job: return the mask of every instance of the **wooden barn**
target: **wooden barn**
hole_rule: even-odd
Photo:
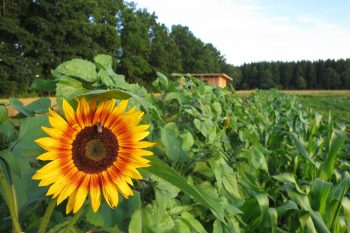
[[[197,74],[190,74],[191,76],[202,79],[206,82],[211,85],[216,86],[223,88],[227,86],[227,82],[230,81],[232,81],[232,78],[227,75],[223,73],[205,73],[201,74],[199,73]]]

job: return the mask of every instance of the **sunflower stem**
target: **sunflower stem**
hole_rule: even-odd
[[[46,209],[44,216],[42,218],[41,222],[39,226],[38,233],[45,233],[46,229],[52,214],[56,205],[56,199],[51,199]]]
[[[1,169],[0,170],[0,183],[3,190],[4,196],[9,209],[11,218],[12,218],[13,228],[14,232],[18,233],[21,232],[22,232],[18,218],[18,217],[14,201],[12,198],[14,197],[11,194],[11,192],[6,180],[5,176]]]

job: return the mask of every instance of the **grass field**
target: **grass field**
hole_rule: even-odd
[[[346,124],[348,129],[350,128],[350,90],[285,90],[284,93],[296,95],[298,102],[309,108],[313,109],[314,111],[318,112],[327,118],[330,111],[334,120],[342,122]],[[254,90],[243,90],[235,92],[240,96],[244,97],[256,92]]]
[[[334,120],[343,122],[349,126],[350,126],[350,93],[338,95],[332,93],[330,94],[308,95],[298,95],[297,98],[298,101],[305,106],[311,108],[325,116],[327,116],[330,111]]]

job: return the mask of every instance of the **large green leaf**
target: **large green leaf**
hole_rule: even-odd
[[[51,105],[51,100],[48,98],[40,98],[25,106],[25,109],[31,111],[35,113],[43,113],[47,112]]]
[[[97,77],[96,67],[95,64],[89,61],[80,59],[73,59],[71,60],[63,63],[56,68],[55,71],[61,74],[66,76],[77,77],[83,80],[88,82],[92,82],[96,81]]]
[[[202,193],[195,187],[187,183],[185,179],[174,170],[160,160],[156,156],[152,156],[148,158],[151,162],[151,166],[144,169],[147,171],[165,180],[179,188],[185,193],[193,197],[197,201],[203,205],[209,208],[216,213],[221,221],[225,223],[224,216],[220,214],[222,209],[219,203],[215,200],[206,197],[206,195]]]
[[[85,89],[80,81],[70,77],[64,77],[66,78],[62,78],[57,84],[56,91],[57,96],[59,97],[63,97],[66,99],[71,99],[75,97],[86,93],[90,91],[86,89]]]
[[[31,116],[34,114],[31,111],[26,109],[21,101],[15,98],[9,98],[9,103],[11,107],[12,107],[25,116]]]
[[[30,156],[37,156],[44,151],[43,150],[37,143],[33,141],[44,136],[45,138],[46,134],[41,130],[41,126],[45,126],[48,127],[49,125],[47,116],[35,116],[37,117],[32,117],[28,118],[20,125],[19,136],[19,137],[15,143],[13,148],[12,151],[15,155]]]
[[[95,90],[89,91],[83,94],[77,96],[87,96],[92,97],[96,99],[128,99],[132,96],[130,94],[124,91],[116,89],[112,89],[114,90]]]
[[[109,88],[114,87],[114,83],[110,76],[109,75],[105,70],[101,70],[98,72],[98,76],[101,80],[104,85]]]
[[[304,146],[298,137],[295,133],[291,133],[291,135],[295,143],[297,149],[302,156],[308,161],[315,166],[316,166],[315,162],[314,161],[310,156],[306,150]]]
[[[202,225],[197,219],[193,217],[193,215],[186,211],[181,214],[181,216],[182,220],[196,232],[201,233],[205,233],[207,232]]]
[[[242,211],[244,212],[243,218],[249,225],[249,227],[259,227],[263,220],[265,218],[268,216],[269,202],[267,195],[260,193],[262,194],[257,194],[253,196],[253,197],[246,201],[242,207]]]
[[[175,123],[173,122],[166,124],[161,130],[161,141],[164,146],[166,150],[166,154],[169,158],[175,162],[182,162],[186,160],[187,160],[187,154],[183,149],[182,144],[182,140],[180,136],[179,131]]]
[[[324,218],[326,215],[326,208],[328,195],[329,195],[333,186],[332,183],[328,182],[318,179],[316,179],[313,184],[312,187],[310,194],[310,198],[312,210],[319,211]]]
[[[21,175],[20,167],[19,167],[17,159],[11,152],[10,150],[3,150],[5,151],[0,151],[0,157],[6,161],[6,162],[9,166],[11,170],[12,171],[20,177]]]
[[[133,196],[129,197],[129,199],[125,199],[120,196],[119,199],[119,203],[117,208],[111,208],[104,202],[102,202],[100,208],[98,212],[94,213],[90,207],[86,214],[86,220],[90,223],[96,226],[103,227],[109,227],[107,228],[113,227],[117,225],[120,226],[125,220],[129,218],[133,215],[135,211],[141,208],[141,201],[139,192],[134,192]]]
[[[129,225],[129,229],[128,227],[129,232],[138,233],[142,233],[142,209],[139,209],[135,211],[132,216]]]
[[[327,180],[333,175],[334,171],[334,165],[336,161],[336,158],[343,145],[345,141],[346,135],[344,131],[337,130],[333,130],[330,140],[329,145],[329,149],[328,154],[326,159],[321,165],[319,169],[319,177],[322,179]]]
[[[10,141],[8,140],[13,140],[15,137],[17,132],[16,131],[13,124],[12,125],[9,121],[5,121],[5,122],[0,123],[0,134],[2,134],[6,139],[6,140]]]
[[[109,55],[103,54],[99,54],[94,57],[94,61],[97,66],[101,69],[104,69],[105,71],[112,70],[112,64],[113,60],[111,56]]]
[[[329,228],[328,230],[327,226],[322,218],[322,217],[319,212],[313,211],[311,213],[311,217],[315,227],[318,233],[330,233]]]

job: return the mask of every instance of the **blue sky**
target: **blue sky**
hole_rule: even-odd
[[[229,63],[236,65],[257,61],[285,61],[306,60],[350,58],[350,0],[237,0],[134,0],[139,8],[145,8],[150,12],[155,12],[159,21],[170,27],[175,24],[181,24],[189,27],[192,32],[204,42],[211,43],[220,50]]]

